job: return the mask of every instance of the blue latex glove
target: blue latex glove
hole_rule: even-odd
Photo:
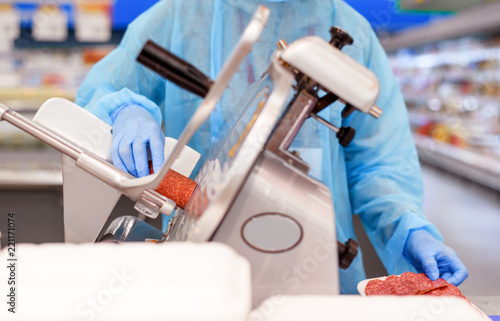
[[[118,109],[114,115],[113,132],[113,140],[111,150],[112,161],[116,167],[137,177],[142,177],[150,174],[148,163],[148,148],[150,149],[154,172],[158,171],[161,167],[164,161],[164,145],[165,139],[160,127],[152,115],[143,107],[133,104],[128,104]]]
[[[431,280],[435,280],[440,277],[452,284],[457,286],[463,282],[468,276],[468,272],[465,266],[458,257],[455,251],[437,240],[428,232],[424,229],[411,230],[405,245],[405,255],[409,259],[411,264],[416,268],[418,272],[424,272]]]

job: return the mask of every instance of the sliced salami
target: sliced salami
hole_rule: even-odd
[[[385,282],[381,280],[372,280],[367,283],[365,290],[365,294],[368,295],[394,295],[395,293],[393,289],[390,284]]]
[[[436,289],[450,285],[447,281],[441,278],[431,282],[433,283],[432,284],[433,289]]]
[[[368,282],[365,291],[365,295],[422,295],[426,294],[436,296],[462,296],[459,289],[442,278],[432,281],[423,273],[416,274],[411,272],[406,272],[400,276],[389,276],[383,281],[379,279]]]
[[[411,281],[416,285],[418,294],[424,294],[428,292],[442,287],[446,287],[449,283],[445,280],[440,278],[434,281],[432,281],[423,273],[416,274],[411,272],[406,272],[401,275],[401,278]]]
[[[412,272],[406,272],[401,275],[402,280],[403,279],[408,280],[414,283],[417,289],[417,293],[424,293],[428,291],[433,287],[432,282],[427,277],[424,273],[416,274]]]
[[[394,294],[397,295],[414,295],[418,293],[417,287],[412,281],[405,278],[394,276],[390,276],[384,281],[388,283],[389,283],[394,290]]]
[[[459,289],[455,286],[451,284],[446,285],[448,286],[441,287],[430,291],[424,294],[426,295],[439,296],[457,296],[462,297],[462,295]]]

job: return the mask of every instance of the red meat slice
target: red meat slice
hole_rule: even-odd
[[[387,283],[391,285],[391,286],[394,290],[395,295],[414,295],[418,293],[418,291],[417,287],[414,283],[414,282],[405,278],[394,276],[390,276],[384,281]]]
[[[434,290],[435,289],[447,286],[451,284],[449,283],[445,280],[441,278],[438,279],[432,282],[432,286]]]
[[[368,283],[365,290],[365,295],[422,295],[445,296],[456,296],[463,297],[459,289],[442,278],[432,281],[423,273],[416,274],[411,272],[406,272],[400,276],[389,276],[383,281],[379,279],[370,281]]]
[[[402,280],[403,279],[408,280],[414,283],[417,289],[417,293],[424,293],[428,291],[433,288],[433,285],[431,280],[427,278],[427,276],[423,273],[416,274],[412,272],[406,272],[401,275]]]
[[[425,293],[425,295],[440,296],[457,296],[462,297],[462,295],[459,289],[455,286],[451,284],[446,285],[448,286],[438,288]]]
[[[366,287],[365,289],[365,293],[367,296],[370,295],[393,295],[395,294],[394,290],[391,286],[391,285],[381,280],[376,279],[378,280],[372,280],[368,282]]]
[[[369,281],[365,289],[365,293],[367,296],[372,295],[420,295],[443,296],[450,296],[461,297],[471,304],[478,312],[482,314],[466,297],[462,295],[459,289],[442,278],[432,281],[423,273],[416,274],[411,272],[406,272],[401,275],[401,277],[395,276],[389,276],[383,281],[379,279]]]
[[[439,288],[446,287],[449,283],[445,280],[440,278],[434,281],[432,281],[423,273],[416,274],[412,272],[406,272],[401,275],[401,278],[411,281],[416,285],[418,294],[424,294],[428,292]]]

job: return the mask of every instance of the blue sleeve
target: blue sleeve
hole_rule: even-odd
[[[128,103],[133,103],[148,109],[160,125],[163,118],[159,106],[165,99],[165,81],[158,75],[139,64],[136,60],[145,42],[150,39],[165,47],[169,44],[173,23],[173,1],[160,1],[141,15],[129,25],[119,46],[94,66],[89,73],[79,89],[76,98],[75,103],[85,108],[107,123],[112,124],[111,116],[115,110]]]
[[[358,112],[345,120],[344,124],[355,128],[357,132],[353,141],[345,150],[345,157],[351,204],[354,213],[360,215],[365,229],[379,256],[390,274],[398,274],[412,268],[403,257],[404,246],[411,229],[424,227],[437,239],[442,241],[442,237],[436,227],[425,218],[422,208],[423,186],[420,167],[415,145],[410,132],[405,103],[384,51],[372,29],[367,27],[365,41],[362,45],[365,65],[374,72],[380,84],[380,93],[376,105],[383,109],[383,115],[378,119]]]

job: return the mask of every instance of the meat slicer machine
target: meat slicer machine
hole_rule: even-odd
[[[137,60],[171,81],[204,98],[178,140],[167,138],[165,149],[166,160],[162,170],[147,177],[136,178],[112,166],[109,152],[112,138],[112,127],[71,102],[55,97],[41,106],[33,121],[24,118],[0,103],[0,118],[44,141],[63,154],[63,183],[65,240],[72,243],[95,242],[99,235],[117,242],[134,241],[152,241],[164,244],[176,241],[206,242],[211,241],[226,243],[249,260],[252,269],[253,297],[257,303],[275,294],[315,294],[330,295],[339,293],[338,268],[347,268],[358,251],[354,240],[336,240],[334,209],[330,191],[324,184],[308,175],[309,165],[289,147],[307,118],[312,117],[337,133],[341,145],[345,146],[354,138],[355,130],[351,128],[338,128],[319,116],[319,112],[338,100],[345,105],[343,116],[347,116],[355,109],[378,118],[383,112],[374,105],[379,91],[378,82],[374,74],[340,51],[343,46],[352,43],[350,36],[340,29],[331,28],[331,42],[313,36],[305,37],[288,45],[283,41],[278,43],[266,74],[250,88],[242,99],[244,103],[234,107],[236,118],[227,121],[217,144],[212,147],[195,179],[197,186],[184,209],[179,208],[175,201],[155,191],[167,172],[171,169],[189,177],[201,155],[186,145],[199,127],[207,120],[238,67],[260,36],[269,15],[269,10],[261,5],[214,82],[192,66],[151,42],[147,42]],[[105,233],[101,232],[121,194],[134,201],[139,217],[121,217],[109,224]],[[139,219],[145,216],[156,218],[160,213],[171,216],[167,231],[160,231]]]

